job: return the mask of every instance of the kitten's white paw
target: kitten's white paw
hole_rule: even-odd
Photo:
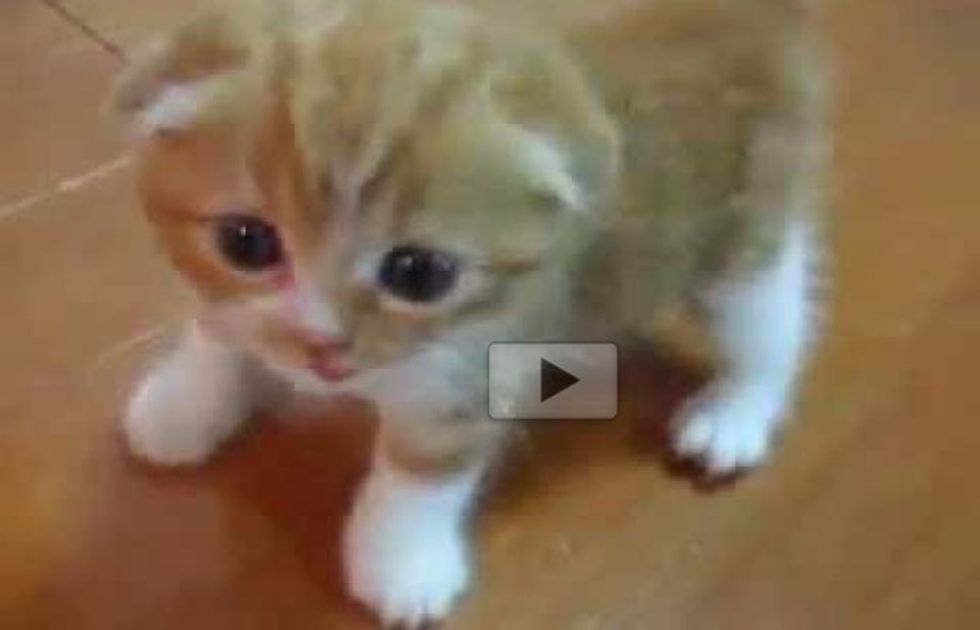
[[[449,612],[454,602],[466,587],[469,575],[466,539],[459,529],[447,522],[444,514],[419,515],[396,505],[380,493],[373,492],[369,484],[359,499],[346,528],[343,548],[347,583],[351,595],[376,613],[387,627],[417,628],[429,623],[442,620]]]
[[[385,624],[413,628],[445,618],[455,600],[463,591],[468,580],[468,565],[465,552],[465,543],[460,535],[443,533],[402,539],[396,532],[371,527],[368,523],[354,521],[350,526],[345,544],[345,553],[348,587],[353,596],[378,614]]]
[[[710,474],[725,474],[759,465],[766,459],[782,410],[782,405],[772,393],[733,385],[718,384],[686,403],[674,421],[673,448],[680,456],[699,460]]]
[[[153,463],[168,466],[189,465],[203,462],[229,437],[245,416],[246,409],[237,392],[228,391],[227,387],[208,388],[209,384],[194,380],[194,374],[181,374],[175,365],[165,365],[145,378],[131,398],[123,420],[123,431],[129,447],[134,454]]]

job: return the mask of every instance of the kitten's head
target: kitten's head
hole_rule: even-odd
[[[302,378],[341,380],[358,371],[391,365],[430,347],[474,335],[506,333],[549,300],[554,278],[585,240],[596,208],[615,175],[616,138],[609,121],[581,78],[555,48],[509,32],[458,9],[390,0],[364,0],[345,4],[295,1],[246,4],[203,16],[157,44],[132,65],[120,83],[117,101],[134,123],[140,146],[140,190],[149,216],[177,267],[202,297],[204,322],[244,346],[272,367]]]

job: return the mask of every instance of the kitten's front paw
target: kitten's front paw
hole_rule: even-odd
[[[698,460],[710,474],[722,475],[757,466],[765,460],[769,452],[774,431],[778,424],[782,406],[764,391],[755,391],[735,385],[718,384],[687,402],[673,421],[673,446],[676,453],[683,457]]]
[[[139,386],[131,398],[123,420],[123,432],[130,450],[138,456],[155,464],[173,466],[197,464],[207,459],[232,432],[246,412],[233,400],[216,400],[216,391],[204,391],[201,387],[191,386],[178,374],[165,367],[148,376]]]
[[[367,493],[362,496],[347,525],[343,549],[348,589],[353,597],[376,613],[387,627],[418,628],[428,623],[440,621],[448,614],[454,602],[466,587],[469,572],[466,542],[461,532],[433,524],[430,519],[400,519],[398,515],[376,504],[376,500]]]

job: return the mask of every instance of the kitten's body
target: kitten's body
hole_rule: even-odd
[[[807,273],[812,261],[810,218],[820,193],[820,94],[795,0],[655,0],[628,12],[564,28],[567,48],[459,8],[397,0],[252,2],[200,19],[153,49],[123,80],[119,101],[141,128],[141,188],[148,211],[175,263],[201,295],[201,311],[183,346],[136,392],[125,426],[132,448],[156,462],[183,463],[204,459],[262,401],[252,395],[251,380],[274,376],[310,393],[354,389],[375,398],[383,419],[375,464],[348,525],[344,552],[351,591],[387,619],[411,624],[443,614],[467,580],[464,519],[479,480],[508,428],[485,419],[486,347],[495,340],[603,339],[641,331],[664,306],[693,300],[699,304],[726,364],[717,382],[677,418],[675,447],[719,473],[759,463],[789,402],[808,335]],[[434,249],[453,260],[453,287],[435,301],[410,300],[380,284],[379,266],[402,243]],[[215,228],[226,216],[256,216],[278,231],[286,258],[265,270],[234,268],[215,245]],[[526,375],[513,374],[513,396],[520,398]]]

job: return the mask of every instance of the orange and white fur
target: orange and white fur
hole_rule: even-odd
[[[135,129],[141,195],[149,218],[176,267],[197,293],[199,308],[180,343],[136,390],[123,426],[132,451],[160,465],[194,464],[207,458],[263,403],[264,382],[285,383],[306,396],[351,391],[375,400],[382,420],[371,471],[359,492],[343,540],[349,591],[388,622],[412,626],[443,617],[470,578],[466,523],[482,478],[511,428],[485,417],[486,347],[494,340],[608,339],[642,334],[654,316],[673,304],[689,304],[715,340],[721,361],[718,378],[681,410],[673,423],[673,446],[716,474],[760,464],[789,406],[811,331],[810,270],[814,262],[813,218],[820,200],[822,138],[819,75],[798,0],[652,0],[558,29],[551,35],[451,3],[397,0],[243,0],[204,14],[146,49],[121,78],[116,101]]]

